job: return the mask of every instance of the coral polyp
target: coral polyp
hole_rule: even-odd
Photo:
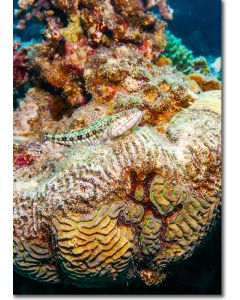
[[[185,61],[179,69],[173,58],[156,60],[166,47],[165,22],[147,10],[155,5],[164,19],[172,19],[172,11],[165,1],[150,1],[104,0],[94,1],[78,0],[26,1],[20,0],[18,13],[22,27],[30,17],[36,18],[45,24],[43,39],[26,51],[15,48],[14,80],[17,89],[31,79],[31,85],[14,113],[14,263],[14,268],[19,274],[41,282],[69,284],[84,288],[109,286],[127,282],[137,277],[148,285],[158,285],[166,278],[169,264],[190,257],[215,222],[221,196],[221,87],[219,82],[203,72],[205,63],[200,59],[193,73],[185,75]],[[187,56],[192,60],[190,51]]]

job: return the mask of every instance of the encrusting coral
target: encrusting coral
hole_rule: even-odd
[[[13,83],[14,91],[20,88],[29,81],[29,67],[30,69],[29,60],[27,54],[27,50],[23,48],[24,49],[20,49],[20,44],[16,41],[13,46]]]
[[[104,0],[94,1],[78,0],[72,1],[52,0],[47,7],[52,10],[57,9],[62,12],[61,19],[52,14],[46,21],[45,39],[34,47],[29,58],[34,78],[34,86],[29,89],[14,114],[14,267],[17,272],[32,279],[52,283],[59,282],[84,287],[100,287],[128,281],[135,277],[141,278],[147,285],[159,284],[165,277],[169,263],[189,257],[213,224],[220,203],[221,191],[221,93],[214,84],[207,87],[197,79],[183,74],[170,65],[156,65],[155,60],[165,46],[164,23],[145,10],[158,2],[170,13],[165,1],[150,1]],[[31,9],[37,2],[42,11],[41,1],[20,1],[22,9]]]
[[[111,1],[107,0],[91,1],[80,0],[76,1],[26,1],[20,2],[20,7],[24,10],[16,12],[20,19],[20,24],[23,19],[24,11],[34,17],[41,16],[41,20],[45,21],[47,27],[44,33],[45,40],[35,47],[35,51],[31,56],[33,62],[32,64],[40,76],[40,78],[48,83],[53,87],[59,89],[67,100],[73,106],[84,105],[87,101],[84,89],[82,87],[84,83],[81,75],[88,57],[94,54],[96,49],[101,46],[111,47],[120,43],[124,43],[150,59],[156,58],[165,46],[165,34],[164,36],[165,23],[161,21],[145,10],[144,4],[140,1],[135,0],[130,2],[126,0],[119,0]],[[56,9],[60,9],[65,16],[61,19],[54,13]]]

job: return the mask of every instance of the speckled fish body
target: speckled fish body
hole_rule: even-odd
[[[140,122],[142,118],[142,114],[139,110],[134,108],[110,116],[102,119],[94,123],[88,127],[78,131],[68,132],[60,134],[51,134],[45,133],[45,140],[49,140],[53,142],[65,145],[79,144],[84,146],[85,145],[95,145],[103,143],[123,135],[124,134],[137,126]]]

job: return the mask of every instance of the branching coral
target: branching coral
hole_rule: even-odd
[[[186,46],[182,44],[182,40],[169,32],[170,31],[166,31],[167,41],[167,45],[164,54],[167,58],[171,59],[173,65],[180,71],[187,73],[191,72],[192,68],[192,64],[194,59],[193,52],[186,47]]]
[[[173,9],[167,4],[168,0],[147,0],[146,8],[150,8],[157,5],[158,6],[160,15],[165,19],[167,19],[171,20],[173,17]]]

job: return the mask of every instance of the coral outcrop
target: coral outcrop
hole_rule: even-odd
[[[33,66],[40,78],[51,86],[57,89],[64,96],[71,106],[81,106],[89,100],[85,93],[82,75],[87,59],[94,54],[97,48],[104,46],[110,48],[121,43],[125,44],[150,59],[156,58],[164,49],[165,45],[165,23],[155,17],[150,13],[145,11],[145,5],[140,1],[127,1],[123,0],[117,1],[86,1],[82,0],[74,1],[20,1],[19,4],[22,9],[17,11],[20,27],[24,28],[27,20],[32,17],[37,18],[46,23],[46,29],[44,33],[45,40],[35,47],[35,51],[31,55]],[[61,11],[64,17],[60,18],[56,12]]]

